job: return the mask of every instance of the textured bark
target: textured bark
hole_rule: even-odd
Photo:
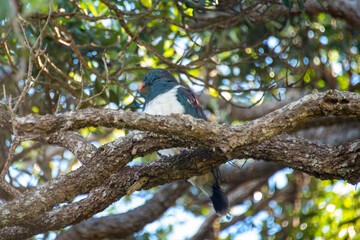
[[[155,194],[153,198],[147,202],[142,206],[123,214],[113,215],[107,217],[95,218],[83,221],[64,232],[59,235],[57,239],[98,239],[107,237],[122,238],[130,234],[141,230],[144,225],[153,221],[157,218],[168,208],[173,205],[175,201],[190,185],[183,181],[179,181],[174,184],[165,187]],[[263,162],[255,162],[252,164],[248,164],[241,169],[231,168],[222,169],[222,176],[225,182],[230,182],[237,185],[249,182],[260,177],[264,178],[268,178],[275,172],[283,167],[278,164]],[[10,240],[16,232],[16,237],[26,237],[36,234],[33,227],[15,227],[10,228],[5,228],[0,234]],[[86,207],[91,204],[80,203],[79,205]],[[48,226],[49,221],[45,221],[45,226]],[[39,223],[39,220],[34,221]],[[116,176],[112,178],[115,180]],[[47,218],[51,219],[49,215]],[[252,184],[246,186],[246,188]]]
[[[152,133],[135,131],[122,139],[118,139],[95,150],[94,146],[85,146],[85,152],[82,138],[78,139],[80,143],[78,147],[73,144],[67,145],[86,164],[78,169],[41,185],[0,207],[0,235],[10,239],[25,238],[45,231],[59,229],[68,225],[77,223],[94,215],[129,192],[141,189],[147,189],[176,180],[187,178],[205,173],[232,159],[239,158],[252,158],[281,163],[292,168],[326,179],[345,179],[352,183],[360,181],[359,160],[360,143],[356,142],[343,146],[333,147],[285,135],[274,137],[277,135],[295,128],[309,119],[330,114],[360,117],[360,94],[331,91],[307,96],[302,99],[252,122],[239,126],[225,126],[194,119],[184,115],[178,115],[167,117],[125,112],[117,112],[109,110],[83,110],[63,114],[17,118],[18,126],[26,135],[42,134],[41,140],[67,146],[62,140],[69,132],[86,126],[112,126],[143,130],[152,130],[160,135]],[[140,166],[124,167],[133,158],[146,155],[160,149],[180,146],[184,147],[197,146],[204,149],[193,149],[172,157],[166,157]],[[59,203],[65,203],[78,195],[87,193],[89,195],[83,200],[59,207]],[[53,137],[45,137],[46,133]]]
[[[114,173],[124,167],[134,157],[131,153],[134,149],[139,148],[144,151],[143,154],[150,153],[157,150],[151,143],[156,143],[155,141],[151,142],[151,133],[146,138],[139,134],[135,136],[130,134],[123,139],[119,139],[99,148],[91,159],[83,166],[76,170],[52,180],[45,184],[37,187],[34,190],[27,192],[19,198],[5,204],[1,205],[2,213],[0,225],[5,226],[9,224],[13,219],[16,226],[20,221],[25,225],[34,223],[28,219],[36,217],[41,213],[47,211],[61,203],[67,202],[79,194],[87,193],[93,188],[98,186]],[[134,176],[128,175],[128,179]],[[63,224],[60,220],[57,224]],[[157,144],[161,145],[160,140]],[[64,214],[65,219],[67,214]],[[24,212],[24,214],[19,213]]]
[[[48,135],[42,136],[40,135],[38,139],[40,141],[61,146],[67,149],[74,154],[77,159],[83,163],[87,163],[95,154],[97,150],[95,146],[90,143],[88,143],[86,139],[78,133],[69,131],[60,131]]]
[[[237,146],[261,142],[284,132],[292,129],[310,119],[323,116],[336,115],[359,117],[360,113],[360,95],[355,93],[334,91],[326,91],[328,92],[308,95],[301,99],[258,119],[240,126],[229,126],[210,123],[199,119],[195,119],[188,115],[172,114],[172,118],[165,116],[155,116],[138,113],[121,111],[98,109],[88,109],[61,114],[40,116],[33,115],[17,119],[20,130],[31,134],[50,133],[62,130],[75,130],[89,126],[99,126],[134,129],[154,132],[160,134],[165,134],[181,136],[194,139],[199,139],[206,134],[209,145],[215,144],[226,151]]]
[[[142,185],[140,189],[148,189],[175,180],[183,179],[195,175],[205,173],[219,165],[219,162],[226,162],[227,158],[222,153],[203,150],[192,150],[173,157],[165,158],[139,166],[125,167],[115,174],[106,182],[101,186],[92,191],[88,197],[82,200],[51,211],[25,222],[20,220],[16,221],[27,228],[33,234],[25,235],[21,235],[16,231],[10,232],[10,229],[14,230],[14,228],[5,228],[0,231],[1,236],[7,236],[8,239],[16,239],[19,235],[25,237],[48,230],[58,229],[78,222],[89,217],[105,208],[120,197],[126,194],[127,189],[146,177],[150,180]],[[330,179],[347,177],[352,176],[351,182],[360,180],[359,144],[355,147],[353,143],[346,147],[330,147],[316,143],[311,142],[289,136],[279,136],[270,141],[266,141],[254,147],[248,146],[236,149],[232,153],[234,158],[255,157],[253,158],[268,160],[267,156],[273,157],[272,161],[282,161],[287,158],[285,165],[290,167],[314,174],[323,179]],[[303,163],[310,164],[305,170],[303,166]],[[344,166],[344,160],[352,164]],[[299,149],[302,153],[294,155]],[[287,146],[282,148],[278,146]]]
[[[160,190],[149,200],[143,205],[125,213],[98,218],[93,218],[82,222],[61,233],[56,239],[60,240],[91,239],[118,238],[124,238],[132,234],[141,230],[146,224],[154,221],[162,215],[168,208],[172,206],[175,202],[184,192],[189,186],[188,184],[183,181],[179,181],[165,186]]]
[[[10,115],[8,111],[6,106],[2,103],[0,103],[0,128],[4,131],[12,132],[11,116]]]
[[[284,136],[280,136],[248,149],[249,151],[244,154],[255,159],[262,159],[266,161],[279,162],[296,170],[304,172],[322,179],[345,179],[354,184],[358,183],[360,180],[360,174],[356,172],[360,170],[358,166],[360,159],[360,142],[359,140],[340,146],[331,146],[285,135]],[[316,159],[313,158],[315,151]]]

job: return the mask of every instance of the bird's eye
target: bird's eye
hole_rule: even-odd
[[[151,76],[151,72],[150,71],[147,75],[147,77],[150,77]]]

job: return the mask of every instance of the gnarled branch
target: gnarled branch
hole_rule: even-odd
[[[33,134],[29,129],[39,132],[50,133],[61,129],[72,130],[91,125],[111,125],[148,130],[149,126],[162,126],[153,130],[161,134],[134,132],[101,147],[95,152],[85,165],[74,171],[59,177],[24,194],[18,198],[0,206],[1,227],[21,226],[26,227],[32,226],[39,232],[59,228],[81,221],[100,211],[127,193],[128,189],[145,179],[143,183],[139,185],[139,189],[146,189],[179,179],[185,179],[195,175],[203,174],[217,167],[222,163],[237,158],[251,158],[283,163],[292,168],[306,172],[324,179],[346,179],[353,183],[360,181],[359,168],[359,141],[346,146],[332,147],[285,135],[276,137],[269,141],[266,140],[301,124],[307,119],[329,114],[354,116],[359,117],[359,94],[331,91],[325,93],[313,94],[257,120],[244,125],[231,127],[198,120],[182,115],[164,117],[133,113],[118,113],[108,110],[108,121],[101,122],[102,111],[81,110],[78,114],[72,113],[18,118],[18,123],[23,131]],[[137,156],[143,156],[159,149],[182,146],[189,147],[195,145],[204,149],[194,149],[172,157],[165,158],[139,166],[125,167],[127,163]],[[53,209],[57,204],[65,202],[79,194],[90,193],[84,200]],[[99,200],[104,192],[108,195],[105,201]],[[51,224],[51,218],[60,220]],[[98,116],[84,114],[93,114],[97,111]],[[226,148],[223,144],[232,145]],[[30,223],[27,219],[34,219]],[[28,125],[32,128],[23,128]],[[84,208],[79,206],[89,206]]]

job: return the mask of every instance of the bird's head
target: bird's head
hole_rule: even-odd
[[[175,82],[177,83],[176,79],[166,70],[164,69],[155,69],[151,70],[145,75],[144,80],[141,85],[139,89],[139,91],[142,91],[142,89],[148,86],[150,86],[151,87],[156,80],[161,80],[171,82]]]

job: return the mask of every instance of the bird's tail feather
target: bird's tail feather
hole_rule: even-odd
[[[229,212],[229,208],[230,208],[227,196],[224,191],[223,191],[219,185],[217,177],[215,173],[216,172],[210,172],[206,174],[199,176],[195,176],[189,179],[189,181],[191,184],[199,189],[209,196],[213,204],[213,206],[215,210],[218,215],[225,215]]]
[[[223,216],[229,213],[229,202],[227,196],[223,190],[216,184],[217,185],[213,185],[212,197],[211,195],[210,198],[213,204],[213,206],[217,214]]]
[[[213,204],[213,206],[217,214],[222,216],[228,214],[230,208],[229,203],[227,196],[224,192],[219,185],[218,177],[219,173],[219,169],[200,176],[194,176],[187,180],[193,185],[209,196]],[[171,156],[179,153],[182,150],[179,148],[174,148],[170,149],[165,149],[158,151],[159,156],[165,155],[166,156]]]

